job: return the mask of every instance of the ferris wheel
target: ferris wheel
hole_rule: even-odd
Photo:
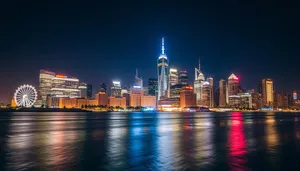
[[[17,105],[18,106],[29,107],[33,106],[33,105],[37,99],[37,92],[35,88],[33,86],[29,85],[20,85],[22,86],[18,87],[14,95],[14,99]]]

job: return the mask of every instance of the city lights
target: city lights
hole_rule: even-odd
[[[38,92],[35,99],[38,100],[35,106],[51,108],[79,108],[87,110],[104,111],[152,111],[156,109],[160,111],[185,111],[189,112],[202,111],[216,111],[265,110],[274,110],[283,111],[291,109],[300,109],[300,103],[295,90],[292,94],[286,93],[279,93],[274,90],[274,81],[269,78],[262,79],[259,84],[259,88],[256,92],[255,89],[245,90],[242,88],[240,78],[233,73],[230,74],[227,80],[222,79],[216,84],[214,83],[215,79],[211,75],[205,78],[206,73],[201,70],[200,59],[197,67],[194,68],[195,78],[191,80],[187,69],[173,68],[169,66],[169,61],[165,52],[165,39],[161,38],[161,53],[157,60],[157,78],[149,78],[148,85],[145,86],[142,77],[138,76],[138,68],[136,72],[134,79],[131,78],[124,81],[131,80],[135,80],[128,86],[121,85],[121,79],[112,80],[112,86],[107,88],[105,82],[98,85],[94,93],[91,85],[81,81],[77,78],[45,70],[40,70]],[[35,101],[29,98],[26,94],[11,101],[11,106],[22,106],[29,107],[34,105]],[[19,91],[19,93],[24,93],[24,91]]]

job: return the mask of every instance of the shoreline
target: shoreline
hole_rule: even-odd
[[[59,108],[28,108],[14,109],[4,108],[0,108],[0,112],[94,112],[92,113],[99,112],[120,112],[124,113],[133,112],[146,112],[144,113],[153,112],[160,112],[177,113],[179,112],[188,113],[190,112],[176,111],[108,111],[88,110],[73,108],[65,108],[67,109]],[[204,113],[213,112],[219,113],[234,112],[254,112],[252,113],[261,112],[274,112],[291,113],[295,113],[300,112],[299,110],[281,110],[283,111],[275,110],[271,111],[267,110],[252,110],[254,111],[248,110],[250,111],[244,110],[232,110],[224,111],[212,110],[210,111],[204,111],[200,113]]]

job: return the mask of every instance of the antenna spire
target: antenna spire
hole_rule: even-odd
[[[164,45],[164,38],[162,38],[162,53],[163,55],[165,50]]]
[[[200,73],[200,56],[199,58],[199,69],[198,67]]]

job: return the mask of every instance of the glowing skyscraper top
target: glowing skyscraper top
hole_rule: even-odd
[[[165,50],[164,45],[164,38],[162,38],[162,55],[163,55]]]

